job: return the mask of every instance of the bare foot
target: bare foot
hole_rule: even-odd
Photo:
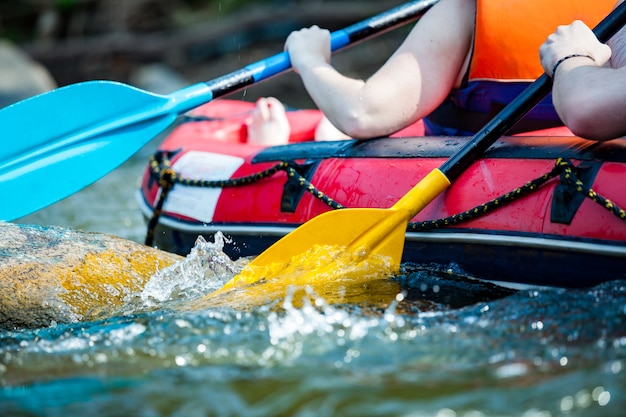
[[[247,122],[248,138],[248,143],[259,145],[273,146],[288,143],[290,132],[290,126],[286,114],[285,108],[279,100],[273,97],[261,98],[256,102],[256,106],[250,118]]]

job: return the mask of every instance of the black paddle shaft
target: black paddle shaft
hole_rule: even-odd
[[[459,150],[440,167],[441,172],[451,181],[455,180],[499,138],[505,134],[512,127],[548,94],[552,85],[552,79],[545,73],[529,86],[493,118],[490,122],[472,137],[470,141]],[[601,42],[606,42],[626,24],[626,1],[617,7],[595,27],[594,33]]]

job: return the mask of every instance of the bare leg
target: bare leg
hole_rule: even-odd
[[[315,141],[324,141],[339,140],[352,139],[346,135],[338,129],[325,117],[323,117],[318,124],[315,133]]]

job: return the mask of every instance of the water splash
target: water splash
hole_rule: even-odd
[[[159,271],[152,277],[139,296],[146,307],[162,306],[164,302],[182,300],[189,301],[199,298],[220,288],[229,280],[241,271],[243,261],[237,262],[231,260],[223,251],[225,238],[219,231],[214,238],[214,243],[208,242],[201,236],[199,236],[190,254],[182,261]]]

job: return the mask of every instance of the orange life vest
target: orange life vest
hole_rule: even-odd
[[[544,72],[539,57],[539,47],[558,26],[568,24],[577,19],[594,28],[615,6],[617,0],[476,0],[476,22],[471,60],[461,88],[452,92],[446,102],[425,119],[427,134],[445,134],[468,135],[476,132],[500,110]],[[562,124],[551,103],[549,95],[515,126],[516,132],[540,129]]]

